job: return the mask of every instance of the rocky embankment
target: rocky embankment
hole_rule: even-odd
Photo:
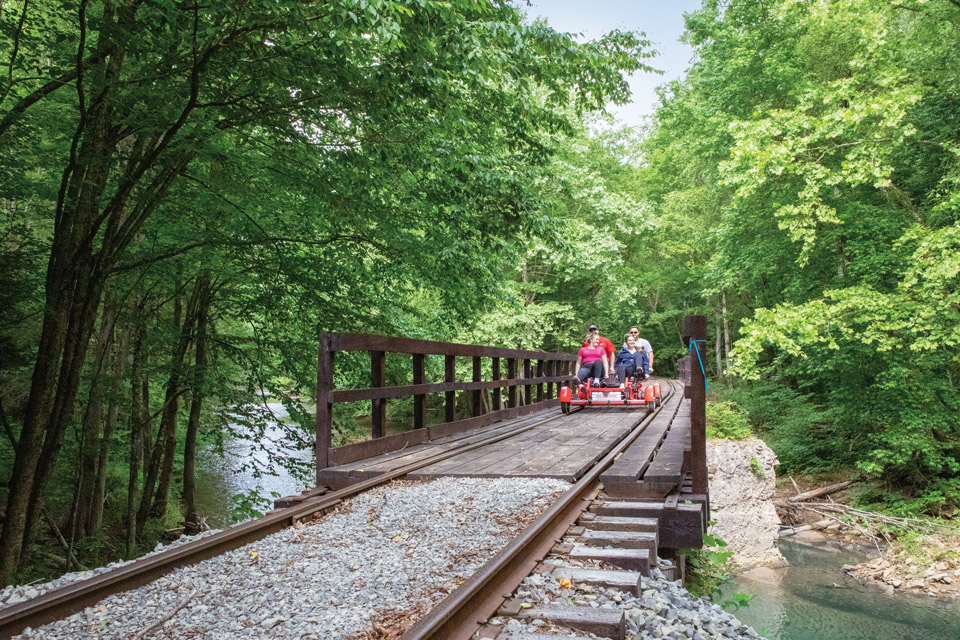
[[[752,438],[743,440],[708,440],[707,455],[710,478],[710,498],[711,518],[715,523],[711,532],[727,542],[727,550],[733,552],[732,561],[737,567],[743,569],[756,566],[781,564],[785,561],[775,545],[778,535],[780,521],[774,506],[776,476],[774,468],[778,461],[773,451],[761,439]]]
[[[932,596],[960,597],[960,556],[957,549],[957,539],[938,536],[929,536],[925,541],[924,548],[926,553],[947,559],[934,561],[915,557],[895,548],[882,556],[846,569],[847,573],[856,577],[862,581],[870,581],[883,587],[890,593],[901,591],[928,594]]]

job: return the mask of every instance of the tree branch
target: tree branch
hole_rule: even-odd
[[[18,25],[14,34],[12,51],[8,67],[8,72],[7,83],[0,98],[0,105],[4,101],[14,83],[13,78],[13,71],[19,48],[20,40],[28,11],[29,0],[24,0],[23,9]]]
[[[31,106],[59,88],[77,79],[78,68],[73,68],[56,79],[49,82],[22,99],[0,120],[0,140],[11,125],[15,123],[24,112]],[[85,70],[102,61],[105,56],[105,52],[99,51],[87,59],[82,66]]]

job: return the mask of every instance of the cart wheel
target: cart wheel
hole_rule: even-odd
[[[561,410],[564,415],[568,415],[570,412],[570,403],[568,402],[562,402],[561,405]]]

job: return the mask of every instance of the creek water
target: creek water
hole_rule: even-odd
[[[817,543],[799,542],[783,539],[777,545],[790,566],[781,568],[764,568],[745,573],[724,590],[728,598],[735,590],[755,595],[750,604],[734,613],[739,620],[770,640],[960,640],[960,599],[939,598],[900,592],[889,594],[876,587],[864,585],[842,572],[843,565],[861,563],[867,556],[840,547],[829,541]]]
[[[257,442],[242,438],[233,438],[224,443],[222,456],[211,447],[202,448],[198,453],[196,477],[198,510],[207,520],[208,525],[213,528],[221,528],[233,523],[232,513],[237,504],[233,497],[255,490],[266,501],[256,507],[261,512],[272,508],[273,497],[298,494],[309,485],[313,487],[313,451],[309,449],[297,449],[289,444],[281,427],[275,421],[267,420],[263,438]],[[291,458],[306,463],[309,469],[308,477],[300,477],[281,465],[273,465],[274,474],[257,473],[257,469],[267,467],[271,456]],[[280,402],[270,402],[263,405],[279,420],[289,415]]]

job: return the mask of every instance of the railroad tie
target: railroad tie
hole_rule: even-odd
[[[647,549],[612,548],[596,547],[583,544],[575,544],[568,555],[573,560],[593,560],[602,561],[620,568],[639,572],[645,576],[650,576],[651,556]]]
[[[602,608],[549,604],[520,610],[515,616],[521,619],[528,620],[542,620],[555,625],[618,640],[623,640],[625,636],[625,614],[618,608]]]
[[[629,592],[638,597],[642,591],[641,582],[641,573],[634,571],[630,571],[556,566],[551,573],[556,579],[567,579],[576,584],[585,584]]]

